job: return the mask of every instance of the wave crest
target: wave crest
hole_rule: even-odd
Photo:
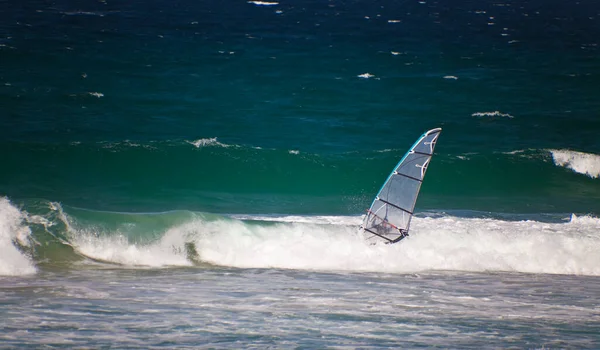
[[[29,241],[30,229],[24,224],[25,214],[11,204],[7,198],[3,197],[0,200],[0,275],[21,275],[34,274],[36,269],[28,257],[19,250],[16,245],[29,246]]]
[[[600,257],[595,253],[600,245],[600,219],[589,217],[577,219],[562,223],[549,223],[525,220],[516,222],[493,219],[465,218],[445,216],[434,218],[415,218],[414,228],[409,239],[399,244],[369,246],[357,233],[356,225],[324,225],[309,223],[279,223],[268,225],[252,225],[240,222],[220,222],[211,224],[211,229],[197,227],[199,231],[216,233],[199,236],[196,241],[199,256],[208,263],[244,268],[278,268],[363,271],[381,271],[395,273],[411,273],[430,270],[485,271],[509,271],[533,273],[600,275]],[[354,224],[357,218],[347,218]]]
[[[230,147],[230,145],[224,144],[218,141],[216,137],[212,138],[204,138],[192,141],[185,141],[193,145],[197,148],[212,146],[226,147]]]
[[[586,175],[592,178],[600,178],[600,155],[567,150],[550,150],[553,160],[555,165],[568,168],[578,173]]]
[[[4,200],[0,202],[1,235],[4,244],[0,247],[0,261],[3,274],[20,274],[36,272],[34,266],[21,251],[12,244],[15,240],[48,242],[52,238],[60,240],[38,247],[43,250],[37,257],[64,260],[64,251],[48,251],[67,246],[76,254],[69,261],[77,263],[84,257],[96,262],[121,265],[125,267],[160,267],[202,265],[206,264],[242,268],[273,268],[342,271],[359,271],[401,273],[412,273],[431,270],[446,270],[479,272],[492,271],[587,275],[600,276],[600,219],[589,216],[573,216],[548,222],[531,220],[509,221],[497,218],[464,218],[441,213],[425,217],[415,217],[410,239],[394,245],[369,245],[358,232],[359,216],[290,216],[238,215],[234,217],[185,211],[142,214],[92,211],[70,208],[64,213],[60,205],[51,203],[49,221],[34,218]],[[45,238],[40,235],[50,230],[34,229],[35,225],[52,228],[52,235]],[[26,222],[32,228],[34,237],[30,237]]]

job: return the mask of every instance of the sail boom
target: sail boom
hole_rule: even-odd
[[[370,233],[387,241],[389,242],[387,243],[393,243],[393,240],[385,236],[373,231],[369,229],[363,229],[366,231]]]

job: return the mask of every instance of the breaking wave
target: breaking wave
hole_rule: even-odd
[[[409,273],[430,270],[489,271],[507,271],[533,273],[600,275],[600,257],[596,253],[600,246],[600,220],[592,217],[574,217],[566,223],[548,223],[532,221],[507,221],[485,218],[464,218],[446,216],[435,218],[416,218],[413,225],[412,237],[401,244],[369,246],[356,231],[356,226],[295,223],[281,223],[271,226],[252,226],[239,222],[227,224],[217,230],[218,235],[204,236],[198,240],[198,252],[202,259],[214,264],[247,268],[280,268],[361,271],[381,271],[393,273]],[[347,218],[347,222],[357,223],[358,218]]]
[[[431,213],[414,219],[410,238],[396,245],[369,245],[357,230],[361,218],[357,216],[260,216],[247,215],[229,216],[183,211],[144,214],[101,212],[72,208],[64,210],[57,202],[46,205],[47,213],[35,220],[24,218],[31,215],[20,211],[5,199],[1,203],[3,252],[0,258],[2,275],[34,273],[36,264],[67,263],[74,266],[81,263],[106,264],[127,267],[210,266],[214,265],[241,268],[274,268],[336,271],[406,273],[435,270],[471,271],[475,272],[496,271],[600,276],[600,219],[589,216],[574,216],[562,220],[555,217],[551,221],[479,217],[462,217],[440,213]],[[14,240],[50,243],[31,246],[22,243],[14,244]],[[60,255],[52,249],[62,249]],[[48,257],[58,260],[47,262]]]
[[[17,208],[6,198],[0,196],[0,275],[24,275],[36,273],[36,269],[28,257],[19,248],[19,246],[29,246],[29,241],[30,229],[24,224],[25,214]]]
[[[592,178],[600,178],[600,155],[567,150],[550,150],[554,163],[558,166],[565,167],[574,171],[575,172],[586,175]]]

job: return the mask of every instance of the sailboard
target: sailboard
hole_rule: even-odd
[[[383,241],[388,244],[398,242],[407,237],[417,198],[430,161],[433,155],[436,143],[441,132],[441,128],[436,128],[423,133],[396,166],[386,180],[373,201],[364,218],[361,227],[365,234],[367,240]]]

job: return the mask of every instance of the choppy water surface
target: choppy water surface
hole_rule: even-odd
[[[355,273],[270,269],[238,269],[208,267],[200,268],[154,270],[86,269],[65,273],[48,272],[27,279],[3,277],[2,294],[3,344],[9,346],[166,348],[171,347],[304,347],[408,347],[437,346],[446,348],[516,347],[521,348],[595,348],[599,345],[598,325],[600,314],[596,300],[600,285],[598,277],[511,273],[475,273],[431,272],[411,274]]]

